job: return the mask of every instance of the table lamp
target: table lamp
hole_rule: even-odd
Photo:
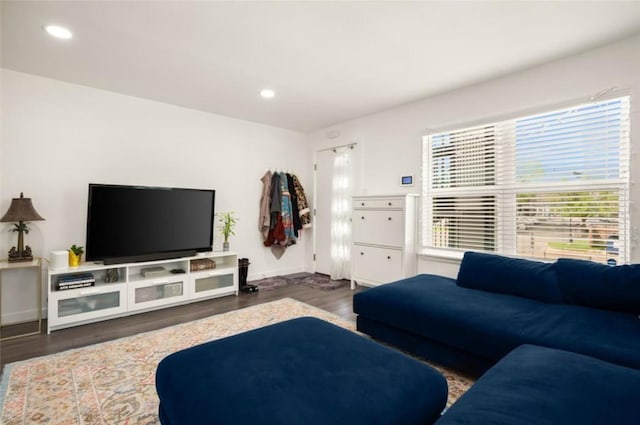
[[[0,218],[0,222],[17,222],[11,230],[18,233],[18,240],[17,247],[12,247],[8,255],[8,261],[13,262],[32,261],[33,258],[30,246],[24,247],[24,240],[23,232],[28,234],[29,228],[25,222],[30,221],[45,220],[36,211],[32,204],[31,198],[24,198],[22,191],[19,198],[13,198],[8,210],[2,218]]]

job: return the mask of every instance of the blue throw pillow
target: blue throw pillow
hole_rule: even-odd
[[[549,303],[563,303],[563,297],[559,287],[555,271],[555,265],[551,263],[512,258],[497,255],[471,252],[465,252],[457,278],[457,284],[462,287],[519,296]]]
[[[557,262],[557,271],[559,283],[564,298],[567,303],[618,311],[640,314],[640,264],[629,265],[611,266],[584,260],[560,259]]]

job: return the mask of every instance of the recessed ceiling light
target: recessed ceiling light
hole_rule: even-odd
[[[272,98],[275,96],[275,92],[273,90],[269,89],[263,89],[262,91],[261,89],[260,95],[264,98]]]
[[[72,38],[72,34],[71,31],[66,28],[60,26],[54,25],[46,25],[42,28],[49,34],[54,37],[62,39],[68,39]]]

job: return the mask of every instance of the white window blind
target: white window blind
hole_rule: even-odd
[[[485,251],[545,259],[564,257],[621,262],[628,262],[629,230],[628,194],[629,144],[629,97],[614,99],[468,128],[434,134],[424,138],[423,185],[423,246],[430,248]]]

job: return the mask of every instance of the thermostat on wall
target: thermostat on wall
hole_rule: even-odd
[[[414,176],[412,175],[404,175],[406,176],[401,176],[401,185],[404,186],[413,186],[414,184]]]

